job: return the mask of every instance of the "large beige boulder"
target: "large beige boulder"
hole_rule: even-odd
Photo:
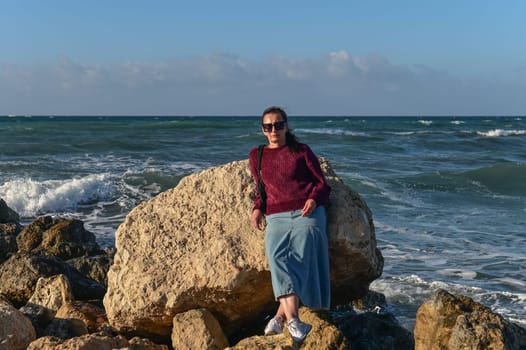
[[[249,220],[255,188],[249,169],[247,159],[212,168],[183,178],[177,186],[140,205],[131,211],[116,232],[116,254],[108,275],[108,288],[104,302],[110,324],[121,331],[135,331],[141,334],[170,336],[173,316],[191,309],[206,308],[215,315],[227,335],[236,331],[240,325],[258,316],[274,302],[268,266],[264,251],[264,232],[252,229]],[[328,226],[333,294],[337,300],[359,297],[365,294],[371,281],[380,276],[383,268],[383,259],[377,247],[371,213],[364,201],[334,174],[327,162],[323,161],[322,167],[333,190],[328,217]]]
[[[415,350],[436,350],[485,349],[502,350],[523,349],[526,345],[526,330],[506,320],[483,305],[465,296],[459,295],[453,295],[443,290],[437,290],[418,309],[414,332],[415,344]]]

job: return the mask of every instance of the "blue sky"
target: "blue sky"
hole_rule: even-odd
[[[263,1],[149,1],[5,0],[0,15],[0,114],[147,115],[256,115],[269,104],[285,106],[291,114],[342,115],[526,115],[526,1],[520,1]]]

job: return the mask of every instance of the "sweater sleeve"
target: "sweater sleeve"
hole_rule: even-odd
[[[331,189],[326,180],[324,176],[318,159],[311,149],[305,144],[305,159],[307,166],[312,174],[316,181],[316,182],[310,194],[309,195],[309,199],[314,199],[317,205],[327,205],[329,201],[329,197]]]
[[[255,191],[255,196],[253,202],[253,209],[251,210],[260,209],[261,211],[262,203],[261,198],[257,189],[258,187],[258,181],[257,168],[256,170],[257,164],[257,158],[258,148],[256,147],[250,151],[249,156],[249,164],[251,173],[254,180],[256,190]]]

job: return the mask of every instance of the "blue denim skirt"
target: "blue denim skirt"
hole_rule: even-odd
[[[265,239],[266,253],[268,258],[271,274],[273,290],[276,299],[289,294],[296,294],[303,305],[313,308],[330,308],[330,278],[328,248],[328,239],[326,231],[326,214],[324,206],[320,206],[308,217],[301,217],[301,210],[296,210],[268,215],[266,219],[267,223]]]

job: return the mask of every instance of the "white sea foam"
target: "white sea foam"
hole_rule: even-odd
[[[504,277],[502,278],[495,279],[501,282],[502,283],[516,287],[523,289],[526,289],[526,282],[512,278],[508,277]]]
[[[298,128],[300,129],[295,129],[296,132],[301,133],[321,134],[330,135],[334,135],[355,136],[360,136],[364,137],[369,135],[363,132],[355,132],[347,130],[335,128],[322,128],[308,129]]]
[[[398,304],[400,308],[404,305],[411,310],[414,310],[437,289],[443,289],[450,293],[464,295],[491,308],[494,311],[512,320],[523,320],[519,323],[526,323],[524,317],[526,309],[526,295],[523,293],[514,293],[506,291],[493,291],[470,285],[438,280],[430,281],[418,275],[412,274],[413,275],[402,276],[384,277],[376,280],[371,283],[371,289],[384,294],[388,302]],[[414,319],[409,321],[414,323]]]
[[[424,125],[428,126],[434,123],[432,122],[434,121],[428,120],[418,120],[417,122]]]
[[[92,202],[110,198],[115,191],[108,174],[96,174],[83,177],[64,180],[52,180],[38,181],[31,179],[19,179],[8,181],[0,186],[0,195],[6,202],[9,206],[23,217],[34,217],[44,213],[53,212],[53,213],[74,210],[80,205]]]
[[[213,165],[212,164],[208,162],[202,162],[200,163],[196,162],[192,163],[188,162],[179,162],[177,161],[170,164],[170,169],[177,172],[181,172],[181,171],[185,173],[191,172],[191,173],[203,170],[208,168]]]
[[[476,271],[472,271],[457,269],[443,269],[437,271],[438,274],[451,277],[458,277],[464,279],[472,279],[476,278],[477,274]]]
[[[481,136],[488,137],[498,137],[515,136],[526,135],[526,130],[509,130],[499,129],[495,129],[486,132],[478,131],[476,133]]]
[[[418,132],[410,131],[406,131],[402,132],[391,132],[390,134],[403,136],[407,136],[416,134]]]
[[[451,124],[458,125],[465,124],[465,122],[463,121],[457,120],[453,120],[455,121],[451,121]]]

